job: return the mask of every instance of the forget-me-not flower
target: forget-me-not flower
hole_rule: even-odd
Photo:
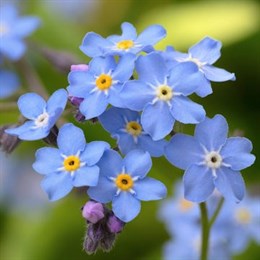
[[[106,38],[106,39],[99,35],[93,32],[87,33],[83,40],[82,44],[80,48],[84,53],[90,57],[113,55],[117,55],[121,56],[127,53],[131,53],[136,54],[142,51],[149,51],[153,49],[152,46],[158,42],[166,36],[166,31],[162,26],[158,25],[154,25],[150,26],[137,36],[136,28],[131,24],[127,22],[123,22],[121,26],[122,30],[122,35],[113,35]]]
[[[26,50],[26,45],[23,39],[28,36],[38,28],[40,24],[39,18],[31,16],[25,16],[21,17],[18,15],[18,11],[15,6],[10,4],[5,5],[1,6],[0,27],[0,56],[4,56],[11,60],[17,60],[22,57]]]
[[[135,218],[139,214],[141,207],[141,200],[146,201],[163,199],[166,195],[166,187],[159,181],[146,176],[152,165],[150,154],[141,150],[133,150],[126,155],[124,159],[114,150],[106,150],[98,165],[100,168],[100,177],[97,186],[89,188],[87,192],[90,197],[95,200],[102,203],[107,203],[112,201],[112,209],[115,215],[124,222],[128,222]]]
[[[67,195],[71,191],[73,187],[90,186],[94,186],[98,183],[99,173],[99,167],[95,166],[102,156],[105,150],[109,148],[109,144],[102,141],[94,141],[86,144],[86,142],[83,131],[79,128],[70,123],[64,125],[60,128],[57,140],[58,149],[56,148],[45,147],[36,151],[36,160],[33,165],[34,170],[41,174],[46,175],[41,184],[42,188],[46,191],[50,200],[57,200]]]
[[[163,54],[167,61],[170,68],[174,67],[177,64],[181,62],[193,62],[198,68],[198,73],[201,77],[200,87],[196,90],[196,94],[202,97],[204,97],[212,93],[212,89],[211,86],[210,81],[217,82],[223,82],[229,80],[235,80],[235,75],[223,69],[218,68],[212,65],[214,63],[219,59],[221,55],[220,50],[222,46],[221,42],[213,39],[209,37],[206,37],[189,49],[188,54],[179,52],[170,47],[169,46]]]
[[[241,201],[244,195],[245,189],[244,181],[239,171],[250,166],[254,163],[255,156],[250,153],[252,149],[252,144],[248,139],[240,137],[227,137],[228,131],[228,125],[225,118],[221,115],[217,115],[211,119],[208,118],[204,121],[196,126],[194,137],[183,134],[175,134],[165,148],[165,153],[166,157],[172,164],[186,171],[183,177],[185,195],[186,199],[195,202],[204,202],[211,195],[215,188],[226,198],[229,200]]]
[[[62,113],[66,105],[67,101],[67,92],[63,89],[59,89],[52,94],[47,102],[39,95],[35,93],[27,93],[23,95],[19,98],[17,103],[20,111],[23,116],[28,119],[24,124],[18,127],[5,130],[6,133],[17,136],[22,140],[38,140],[44,138],[48,136],[52,128]]]
[[[20,85],[20,82],[18,76],[13,72],[6,70],[1,69],[0,72],[0,99],[2,99],[6,98],[10,96],[15,92],[17,91]]]
[[[113,56],[104,57],[106,58],[98,57],[94,58],[90,63],[87,71],[71,71],[68,78],[70,84],[68,88],[69,95],[74,97],[83,98],[85,99],[80,103],[79,108],[80,112],[85,116],[86,120],[99,116],[104,112],[109,104],[117,107],[123,105],[117,93],[121,90],[123,83],[129,79],[133,73],[135,61],[135,55],[131,54],[127,54],[120,58],[117,64]]]
[[[187,96],[193,93],[199,85],[197,70],[197,66],[191,62],[188,64],[180,64],[170,71],[168,71],[165,61],[159,53],[151,53],[147,55],[139,57],[136,63],[136,69],[140,79],[129,81],[125,84],[120,92],[120,96],[126,107],[135,111],[143,111],[141,117],[141,123],[145,132],[146,132],[152,136],[153,140],[160,140],[170,133],[176,120],[186,124],[191,123],[196,124],[202,121],[205,117],[205,112],[202,106],[190,100]]]
[[[164,155],[164,147],[167,142],[164,140],[160,140],[156,141],[152,140],[151,136],[144,131],[141,124],[140,119],[140,115],[138,112],[127,109],[123,109],[111,107],[100,116],[99,120],[102,126],[109,132],[113,138],[117,139],[117,143],[120,150],[124,155],[134,149],[141,149],[149,152],[151,156],[158,157]]]

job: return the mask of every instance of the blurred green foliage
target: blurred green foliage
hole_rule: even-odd
[[[210,0],[206,1],[178,0],[84,0],[75,2],[81,12],[69,15],[62,9],[74,0],[55,1],[46,1],[42,0],[29,1],[20,1],[20,6],[24,13],[38,15],[42,20],[42,26],[30,39],[38,44],[73,53],[82,64],[90,60],[79,50],[79,46],[85,34],[89,31],[93,31],[105,36],[120,33],[120,24],[124,21],[128,21],[134,24],[139,32],[148,25],[156,23],[164,25],[168,33],[167,39],[161,42],[158,47],[162,49],[167,45],[172,45],[181,51],[186,51],[188,47],[207,35],[215,37],[223,42],[222,57],[216,65],[236,73],[237,78],[236,82],[213,83],[214,93],[205,99],[192,97],[204,106],[209,117],[219,113],[224,115],[228,120],[231,134],[236,128],[244,131],[246,137],[252,140],[254,147],[254,154],[260,157],[260,139],[258,138],[260,122],[259,105],[259,75],[260,67],[259,54],[260,33],[258,29],[259,21],[259,2],[251,0],[237,1],[224,1]],[[53,203],[49,203],[39,210],[24,211],[10,210],[10,205],[3,205],[0,211],[0,241],[0,259],[5,260],[54,260],[61,259],[65,260],[76,259],[145,259],[154,260],[161,259],[162,244],[169,238],[162,224],[156,218],[159,202],[142,203],[142,213],[132,222],[128,224],[122,234],[120,234],[113,250],[109,253],[98,252],[95,256],[88,256],[82,249],[82,245],[85,228],[85,223],[81,216],[80,207],[88,200],[83,190],[71,194],[60,201]],[[67,75],[57,72],[34,48],[29,48],[27,57],[33,65],[50,94],[55,90],[67,86]],[[171,166],[163,157],[154,161],[154,165],[151,175],[159,179],[165,183],[171,194],[174,181],[182,177],[182,172]],[[104,140],[115,143],[99,126],[88,123],[80,125],[84,130],[88,141],[97,140]],[[248,187],[253,185],[259,188],[260,178],[260,166],[257,160],[255,165],[244,171],[243,175]],[[44,145],[40,142],[22,143],[15,152],[14,156],[25,159],[27,155],[32,158],[35,150]],[[252,244],[246,252],[233,259],[259,259],[260,255],[257,246]],[[0,124],[14,122],[18,116],[18,109],[1,114]],[[185,126],[183,132],[192,133],[193,126]],[[90,11],[84,3],[89,2]],[[1,158],[1,169],[5,161]],[[24,80],[22,85],[26,90],[26,84]],[[75,122],[72,117],[67,119]],[[24,178],[30,178],[29,174]]]

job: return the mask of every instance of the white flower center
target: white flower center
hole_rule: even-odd
[[[204,64],[205,66],[205,63],[200,61],[200,60],[197,59],[192,57],[190,57],[186,60],[189,61],[194,62],[200,69]]]
[[[216,151],[212,151],[208,153],[207,153],[205,157],[205,164],[210,168],[216,169],[220,167],[222,164],[222,159],[221,155],[217,152]]]
[[[35,122],[36,127],[43,127],[47,125],[49,120],[49,114],[47,112],[43,112],[45,113],[40,114],[34,122]]]

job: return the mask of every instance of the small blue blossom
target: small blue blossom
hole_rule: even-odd
[[[124,155],[134,149],[141,149],[149,152],[151,156],[158,157],[164,155],[164,147],[167,142],[163,140],[154,141],[149,134],[143,131],[142,126],[140,122],[140,115],[138,112],[127,109],[123,109],[112,107],[104,112],[99,118],[101,125],[109,132],[110,132],[113,138],[117,139],[117,143],[120,150]]]
[[[146,28],[138,37],[135,27],[131,24],[127,22],[123,22],[121,26],[122,30],[122,35],[113,35],[106,38],[106,39],[99,35],[93,32],[87,33],[83,40],[82,44],[80,48],[84,53],[90,57],[104,56],[111,55],[117,55],[121,56],[127,53],[131,53],[136,54],[142,51],[151,51],[153,50],[152,46],[158,42],[166,36],[166,31],[162,26],[158,25],[153,25]]]
[[[124,55],[117,64],[113,56],[108,56],[104,58],[100,57],[94,58],[90,63],[87,71],[78,71],[80,70],[71,71],[69,75],[69,84],[68,91],[70,96],[85,99],[80,103],[79,108],[80,112],[85,116],[86,120],[99,116],[104,112],[109,104],[117,107],[123,105],[117,93],[121,90],[123,83],[129,79],[133,73],[135,61],[135,55],[131,54]]]
[[[146,132],[152,136],[153,140],[160,140],[170,133],[176,120],[186,124],[191,123],[196,124],[202,121],[205,117],[205,112],[202,106],[191,101],[187,96],[193,93],[199,86],[197,67],[194,63],[190,62],[187,64],[180,64],[170,71],[167,69],[165,61],[159,53],[151,53],[147,55],[139,57],[136,63],[136,69],[139,76],[139,80],[133,80],[129,81],[125,84],[120,92],[120,96],[123,101],[125,106],[130,109],[136,111],[143,111],[141,117],[141,123],[145,132]]]
[[[17,91],[20,86],[20,84],[18,76],[14,73],[10,71],[1,69],[0,72],[0,99],[2,99],[6,98],[10,96]]]
[[[50,200],[57,200],[67,195],[71,191],[73,187],[90,186],[94,186],[98,183],[99,173],[99,167],[95,166],[102,156],[105,150],[109,148],[109,146],[106,142],[98,141],[87,143],[86,142],[83,131],[79,128],[70,123],[62,126],[58,133],[57,141],[58,149],[46,147],[37,150],[36,155],[36,160],[33,165],[34,170],[41,174],[46,175],[41,184],[42,188],[46,191]]]
[[[29,16],[19,17],[17,8],[14,5],[8,4],[0,7],[1,8],[0,25],[0,56],[4,56],[11,60],[17,60],[22,57],[26,50],[26,46],[24,40],[24,38],[28,36],[33,32],[39,27],[40,21],[38,17]]]
[[[100,168],[100,177],[97,186],[89,188],[87,194],[93,199],[102,203],[107,203],[112,201],[112,209],[115,215],[121,220],[125,222],[128,222],[135,218],[140,212],[141,206],[140,200],[148,201],[153,200],[158,200],[164,198],[166,195],[166,187],[159,181],[152,178],[146,177],[152,165],[150,154],[141,150],[133,150],[122,159],[120,155],[115,150],[106,150],[102,158],[98,164]]]
[[[22,140],[38,140],[46,137],[49,135],[50,131],[62,113],[66,105],[67,101],[67,92],[63,89],[61,89],[56,91],[52,94],[47,102],[40,96],[35,93],[27,93],[23,95],[19,98],[17,103],[20,111],[23,116],[29,120],[19,127],[5,130],[6,133],[17,136]]]
[[[204,121],[196,126],[194,137],[183,134],[175,134],[165,148],[165,156],[172,164],[186,171],[183,177],[185,194],[185,198],[194,202],[204,202],[211,195],[215,188],[227,199],[232,200],[241,201],[244,195],[245,189],[244,181],[239,171],[250,166],[254,163],[255,156],[250,153],[252,149],[252,144],[248,139],[240,137],[235,137],[227,138],[228,130],[228,126],[224,117],[220,115],[216,115],[212,120],[208,118]]]
[[[198,73],[201,77],[200,87],[196,90],[196,94],[202,97],[204,97],[212,93],[212,89],[211,86],[210,81],[217,82],[223,82],[229,80],[235,80],[235,76],[234,73],[230,73],[223,69],[218,68],[211,65],[219,59],[221,55],[220,50],[222,46],[221,42],[220,42],[209,37],[206,37],[189,49],[188,54],[179,52],[170,47],[167,48],[163,55],[167,59],[170,69],[180,62],[184,63],[189,62],[193,62],[198,68]]]

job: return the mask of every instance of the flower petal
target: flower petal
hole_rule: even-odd
[[[47,175],[43,180],[41,183],[41,186],[45,191],[48,195],[49,200],[54,201],[62,198],[68,194],[72,189],[73,187],[71,177],[68,173],[52,173],[54,174]]]
[[[125,167],[125,172],[133,177],[135,177],[144,178],[150,170],[152,166],[152,161],[149,153],[141,150],[133,150],[127,154],[123,160],[123,164]]]
[[[118,218],[124,222],[129,222],[135,218],[139,213],[141,209],[141,204],[139,200],[134,197],[131,193],[127,192],[122,192],[112,200],[112,209],[114,213]]]
[[[194,135],[197,140],[206,147],[208,151],[218,151],[221,146],[226,142],[228,131],[228,125],[226,119],[221,115],[216,115],[215,117],[211,119],[207,118],[202,122],[196,126]]]
[[[97,186],[88,188],[87,193],[91,199],[95,200],[101,203],[107,203],[111,201],[114,197],[116,193],[117,189],[114,183],[106,177],[100,176],[99,179]]]
[[[166,197],[167,191],[167,190],[164,184],[161,182],[157,180],[152,178],[147,177],[143,179],[136,181],[133,188],[136,193],[135,195],[137,199],[145,201],[158,200]]]
[[[62,167],[63,165],[63,158],[62,158],[59,150],[55,148],[51,148],[45,147],[37,150],[35,154],[36,159],[32,166],[35,171],[39,173],[44,175],[56,172],[58,168]]]
[[[234,171],[226,167],[223,167],[218,169],[217,173],[217,177],[214,182],[216,187],[222,194],[226,199],[230,200],[234,200],[237,202],[241,201],[243,199],[245,192],[245,184],[240,172],[236,171]]]
[[[3,99],[8,97],[12,95],[20,86],[20,84],[18,76],[14,73],[10,71],[1,69],[0,72],[0,99]]]
[[[187,135],[183,134],[176,134],[171,138],[170,142],[166,145],[165,150],[165,155],[168,161],[172,163],[175,166],[181,169],[186,170],[190,165],[198,163],[202,160],[204,152],[201,147],[198,141],[192,136]]]
[[[208,198],[212,193],[215,187],[214,186],[213,177],[210,169],[209,169],[204,166],[195,165],[191,165],[185,172],[184,177],[183,175],[184,187],[184,195],[186,199],[195,202],[199,203],[207,200]]]
[[[232,138],[228,138],[225,144],[221,150],[221,154],[225,163],[230,165],[232,170],[239,171],[250,166],[254,163],[255,159],[254,155],[249,153],[252,151],[252,145],[251,141],[246,138],[240,137],[230,137]]]
[[[89,186],[95,186],[98,184],[99,174],[99,167],[95,166],[87,167],[89,166],[82,166],[84,167],[80,167],[75,173],[75,177],[73,180],[73,185],[74,187]]]
[[[135,39],[137,36],[136,30],[134,26],[131,23],[125,22],[121,24],[122,33],[122,37],[127,40],[131,39]]]
[[[95,75],[98,76],[102,74],[108,74],[110,71],[115,69],[116,68],[116,64],[115,60],[113,56],[108,56],[104,57],[97,57],[91,60],[91,61],[89,64],[89,71]]]
[[[3,55],[10,59],[10,60],[14,61],[18,60],[22,57],[26,50],[26,46],[24,42],[22,40],[18,39],[16,39],[12,37],[11,39],[1,39],[0,44],[0,49],[1,55]]]
[[[206,37],[189,49],[189,53],[192,54],[192,57],[196,58],[200,61],[202,62],[206,62],[208,64],[212,64],[217,60],[219,59],[220,55],[221,55],[220,50],[222,46],[221,42],[213,39],[209,37]]]
[[[59,133],[57,139],[57,143],[59,148],[63,154],[68,156],[71,155],[76,155],[79,151],[83,151],[85,147],[86,143],[85,137],[83,131],[79,128],[70,123],[64,125],[60,128]]]
[[[170,111],[173,117],[177,120],[183,123],[188,124],[186,123],[191,123],[195,124],[200,122],[204,119],[206,114],[204,108],[200,105],[192,101],[187,97],[183,96],[175,96],[177,97],[173,97],[172,104],[172,108],[171,106]]]
[[[46,107],[46,103],[44,99],[42,97],[35,93],[26,93],[19,98],[17,104],[19,109],[24,117],[25,117],[32,120],[36,119],[39,115],[43,113]]]
[[[163,101],[159,101],[154,104],[149,104],[145,107],[141,116],[141,121],[144,131],[151,135],[152,139],[156,141],[161,139],[171,132],[172,129],[175,121],[169,110],[169,107],[167,103]]]
[[[234,81],[236,78],[234,73],[231,73],[223,69],[218,68],[213,66],[206,65],[202,67],[202,69],[205,74],[205,76],[208,80],[216,82],[221,82],[230,80]]]
[[[200,72],[202,77],[201,76],[201,80],[199,86],[196,90],[195,92],[198,96],[203,97],[205,97],[213,92],[210,81],[205,77],[204,73]]]
[[[119,133],[121,134],[116,134],[111,137],[118,139],[117,140],[119,141],[117,142],[120,150],[123,154],[126,154],[131,151],[139,148],[138,142],[138,140],[136,144],[134,141],[133,136],[127,133]]]
[[[31,16],[27,16],[25,17],[19,18],[14,25],[14,26],[12,29],[14,34],[18,37],[19,37],[23,38],[28,36],[38,28],[40,24],[40,19],[36,17]]]
[[[60,110],[63,111],[66,105],[68,97],[67,91],[63,89],[59,89],[52,94],[47,102],[47,106],[46,109],[49,114],[56,113],[54,112],[58,109],[62,109]]]

